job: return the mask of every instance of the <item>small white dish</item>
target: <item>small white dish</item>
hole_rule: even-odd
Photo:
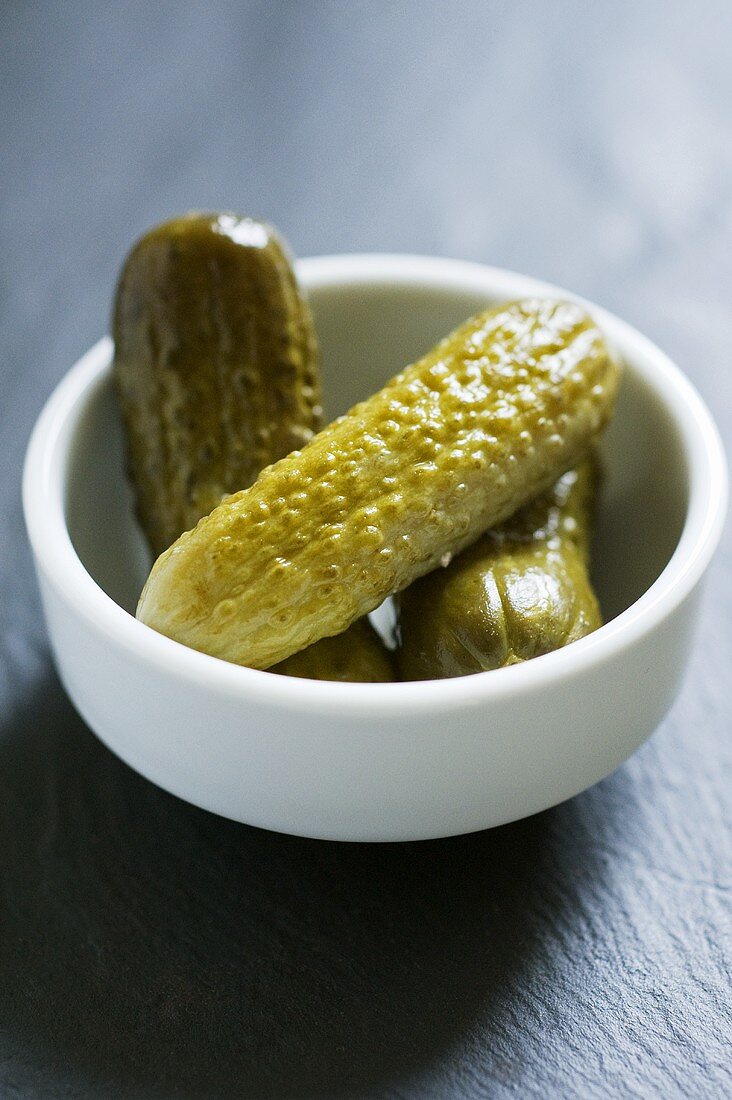
[[[710,414],[691,384],[660,350],[627,324],[586,302],[627,364],[616,416],[604,444],[606,474],[594,551],[594,575],[608,623],[582,641],[522,665],[454,680],[371,685],[306,681],[238,667],[183,647],[138,622],[132,615],[149,563],[132,511],[122,457],[120,427],[110,377],[111,341],[101,340],[69,371],[44,408],[29,443],[24,475],[24,507],[51,640],[63,684],[82,716],[110,748],[145,777],[192,803],[242,822],[295,834],[342,840],[396,841],[445,836],[495,826],[542,810],[575,794],[610,773],[647,738],[672,704],[689,654],[702,579],[720,537],[726,505],[727,479],[723,448]],[[497,269],[448,260],[372,254],[302,260],[297,271],[311,299],[322,348],[328,413],[337,414],[368,394],[466,317],[493,302],[531,295],[574,297],[564,290]]]

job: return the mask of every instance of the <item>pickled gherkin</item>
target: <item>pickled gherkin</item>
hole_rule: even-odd
[[[383,389],[323,430],[307,446],[265,469],[251,488],[230,496],[156,560],[140,599],[137,616],[153,628],[194,648],[250,667],[267,668],[324,637],[337,634],[382,602],[475,541],[488,528],[500,524],[579,461],[607,422],[613,406],[620,371],[596,325],[579,304],[532,298],[490,309],[466,322],[427,355],[395,377]]]
[[[355,682],[381,682],[395,680],[395,674],[391,655],[367,617],[358,620],[343,633],[334,637],[326,637],[272,667],[269,671],[301,678]]]
[[[443,568],[439,568],[408,587],[398,596],[398,666],[402,679],[413,680],[459,676],[513,664],[547,653],[585,636],[602,624],[599,607],[589,576],[590,529],[597,481],[597,463],[592,457],[562,476],[548,492],[538,497],[500,527],[490,531]]]
[[[220,503],[223,495],[250,486],[263,467],[305,444],[320,426],[321,402],[316,339],[309,309],[299,291],[285,245],[271,226],[231,214],[191,213],[156,227],[139,240],[126,259],[117,286],[113,316],[114,374],[126,431],[128,467],[135,494],[138,517],[155,556]]]

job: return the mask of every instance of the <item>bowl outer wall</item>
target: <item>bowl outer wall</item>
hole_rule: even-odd
[[[107,340],[91,351],[61,383],[42,414],[30,444],[24,480],[26,514],[52,643],[63,682],[83,717],[113,751],[161,787],[208,809],[251,824],[303,835],[352,840],[406,840],[448,835],[500,824],[559,802],[608,774],[650,734],[673,701],[688,654],[701,578],[720,534],[726,496],[725,459],[710,417],[693,388],[653,345],[618,320],[591,306],[628,360],[645,356],[679,422],[690,469],[690,509],[678,549],[659,579],[636,604],[588,639],[524,665],[460,680],[423,684],[353,685],[287,680],[229,665],[181,647],[139,624],[100,591],[76,557],[63,521],[64,469],[79,403],[107,369],[111,347]],[[300,274],[306,287],[371,279],[401,285],[432,285],[505,298],[534,293],[573,296],[532,280],[472,264],[407,257],[329,257],[300,262]]]
[[[116,754],[157,785],[206,809],[249,824],[305,836],[339,840],[384,841],[428,839],[491,827],[532,814],[574,795],[610,773],[646,739],[672,704],[687,659],[697,606],[697,589],[653,632],[588,669],[577,669],[532,692],[505,694],[487,706],[472,700],[446,714],[414,711],[388,721],[374,719],[367,711],[344,718],[256,700],[244,706],[236,694],[215,693],[172,670],[163,674],[143,657],[109,641],[103,630],[69,612],[68,602],[42,578],[41,591],[61,680],[85,721]]]

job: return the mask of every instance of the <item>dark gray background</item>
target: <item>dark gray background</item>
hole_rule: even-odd
[[[712,574],[694,663],[676,707],[649,744],[612,777],[564,806],[507,828],[450,841],[380,847],[307,842],[241,827],[200,812],[151,787],[101,747],[67,703],[52,670],[20,515],[19,469],[31,422],[56,381],[106,327],[116,269],[133,238],[152,223],[189,207],[225,207],[266,216],[280,226],[299,255],[348,250],[400,250],[473,258],[557,280],[632,320],[680,361],[730,434],[732,318],[732,8],[729,3],[411,2],[29,4],[4,0],[1,11],[2,169],[0,645],[0,1090],[4,1096],[720,1097],[732,1093],[730,1033],[732,748],[730,741],[732,550],[729,532]]]

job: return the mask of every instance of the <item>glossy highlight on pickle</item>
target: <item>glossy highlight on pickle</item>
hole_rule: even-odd
[[[585,454],[611,414],[620,372],[594,322],[579,305],[562,301],[530,299],[493,308],[471,319],[374,395],[322,431],[306,447],[264,470],[252,487],[228,498],[157,559],[138,605],[138,617],[155,629],[191,647],[249,667],[266,668],[326,636],[337,633],[480,536],[542,492]]]
[[[518,663],[558,649],[586,635],[601,626],[600,609],[589,577],[589,544],[598,477],[595,456],[563,475],[550,490],[535,499],[499,528],[491,530],[447,565],[416,581],[398,596],[399,643],[397,653],[401,679],[414,680],[460,676]]]

